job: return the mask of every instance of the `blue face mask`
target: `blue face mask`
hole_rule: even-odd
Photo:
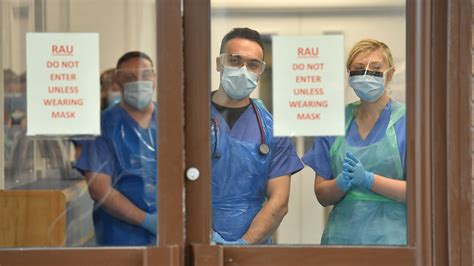
[[[350,76],[348,82],[350,87],[352,87],[357,95],[362,101],[369,102],[374,102],[378,100],[382,96],[384,92],[384,79],[385,78],[368,74],[364,75],[356,75]]]
[[[248,71],[246,67],[244,66],[240,68],[236,67],[227,66],[223,66],[221,77],[221,84],[224,90],[228,96],[235,100],[241,100],[249,96],[254,89],[256,88],[258,79],[258,75],[254,73]]]
[[[110,106],[112,106],[120,102],[121,98],[121,96],[120,92],[114,91],[116,92],[111,92],[107,97],[108,108]]]
[[[150,104],[153,93],[153,82],[149,81],[136,81],[134,82],[129,82],[124,84],[124,101],[131,106],[139,110],[143,110]]]

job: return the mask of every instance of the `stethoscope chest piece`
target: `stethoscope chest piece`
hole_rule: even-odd
[[[263,155],[268,155],[270,151],[270,150],[269,146],[265,143],[263,143],[259,145],[259,152]]]
[[[251,104],[256,117],[257,122],[259,127],[260,135],[260,139],[259,152],[263,155],[268,155],[270,151],[270,149],[269,145],[266,144],[265,141],[264,131],[261,119],[253,100],[249,100]]]

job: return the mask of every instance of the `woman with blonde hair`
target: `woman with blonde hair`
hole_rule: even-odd
[[[346,107],[345,136],[337,137],[317,137],[312,147],[303,157],[303,161],[316,171],[314,189],[317,199],[323,206],[334,205],[321,240],[321,244],[406,245],[406,168],[405,164],[406,154],[406,110],[404,105],[390,98],[387,92],[387,86],[392,80],[395,69],[391,52],[387,45],[382,42],[371,39],[364,39],[355,44],[349,54],[346,65],[349,76],[348,83],[361,100],[350,104]]]

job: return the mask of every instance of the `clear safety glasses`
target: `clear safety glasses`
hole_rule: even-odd
[[[356,63],[351,65],[349,73],[349,76],[364,75],[369,75],[379,77],[385,77],[393,68],[394,67],[386,68],[385,68],[383,64],[380,62],[370,62],[366,65],[361,63]]]
[[[247,56],[240,54],[222,54],[218,57],[220,58],[220,62],[225,66],[237,67],[242,68],[245,64],[247,68],[250,71],[259,75],[262,74],[265,69],[265,62],[255,58],[251,58]]]
[[[384,72],[383,67],[384,69],[384,66],[382,62],[375,62],[377,61],[370,62],[369,60],[369,62],[367,65],[363,63],[353,63],[350,68],[350,71],[363,71],[363,70],[375,72]]]
[[[153,68],[140,68],[136,69],[120,69],[116,70],[115,74],[116,74],[118,79],[123,82],[132,82],[140,80],[149,81],[153,81],[155,76],[155,73]]]

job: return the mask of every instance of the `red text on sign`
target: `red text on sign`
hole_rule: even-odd
[[[56,99],[52,98],[54,99],[43,99],[43,104],[46,106],[83,106],[83,99]]]
[[[324,89],[322,88],[294,88],[293,90],[293,94],[296,95],[323,95],[324,93]]]
[[[73,45],[52,45],[51,50],[52,48],[52,54],[55,55],[70,55],[74,53],[74,50]]]
[[[79,88],[76,86],[49,86],[48,88],[48,92],[52,94],[54,93],[57,94],[75,94],[79,93]]]
[[[59,67],[66,68],[77,68],[79,65],[79,61],[47,61],[47,68],[61,68]]]
[[[324,67],[324,63],[308,63],[307,65],[307,69],[310,70],[323,70]]]
[[[66,112],[60,111],[54,111],[52,112],[51,113],[51,118],[56,119],[72,119],[76,118],[76,112],[74,111],[64,111]]]
[[[319,55],[319,48],[306,48],[301,47],[297,48],[297,53],[298,57],[318,57]]]
[[[324,101],[289,101],[289,107],[292,108],[327,108],[328,106],[328,101],[326,100],[322,100]]]
[[[74,74],[63,73],[59,74],[50,74],[50,80],[53,81],[75,81],[76,79],[76,75]]]
[[[297,120],[320,120],[320,113],[298,113],[297,116]]]
[[[295,79],[296,79],[296,83],[314,83],[321,82],[321,76],[296,76]]]

